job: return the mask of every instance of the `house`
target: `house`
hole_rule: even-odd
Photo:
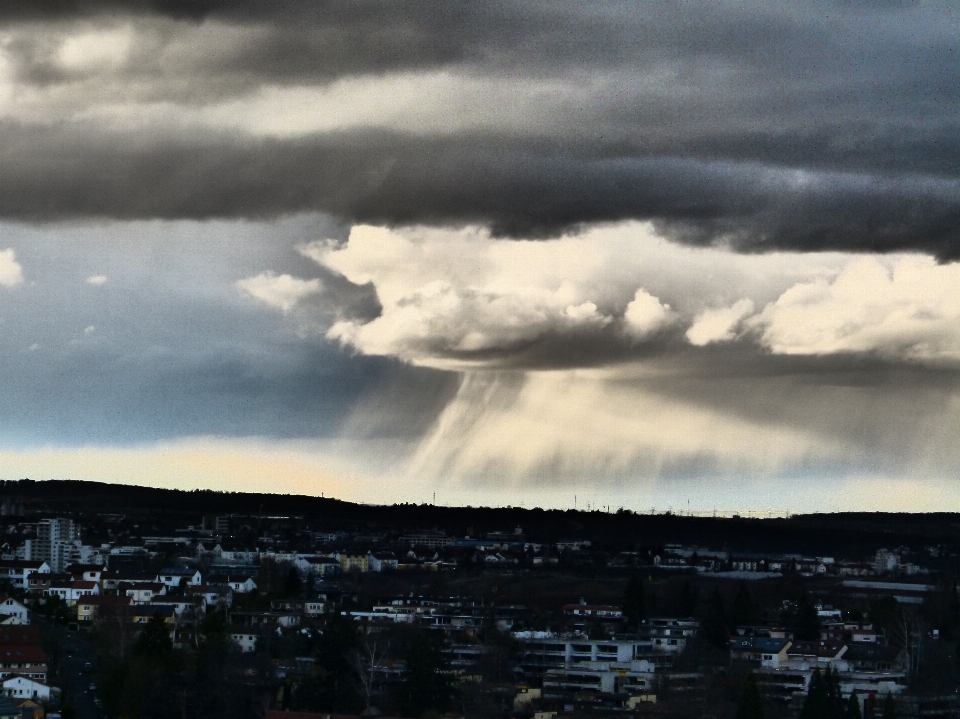
[[[23,700],[15,700],[14,704],[20,712],[21,719],[44,719],[45,713],[44,709],[41,705],[30,699]]]
[[[303,603],[303,613],[309,617],[317,616],[326,613],[327,609],[327,603],[322,596],[309,599]]]
[[[257,634],[245,632],[234,632],[230,634],[231,639],[240,649],[242,653],[251,653],[255,651],[257,642],[259,638]]]
[[[39,644],[18,645],[13,644],[0,646],[0,680],[4,680],[14,675],[20,675],[36,681],[45,683],[47,679],[48,667],[48,659],[46,654]]]
[[[5,697],[0,696],[0,719],[22,719],[23,716],[20,708],[16,707],[10,700]]]
[[[336,553],[335,558],[339,561],[341,571],[346,572],[352,571],[365,572],[370,571],[369,555],[365,554],[358,554]]]
[[[787,652],[791,644],[790,640],[783,638],[777,638],[753,636],[751,637],[739,636],[732,639],[730,646],[731,658],[735,661],[745,662],[753,665],[774,668],[778,667],[787,660]]]
[[[232,604],[232,591],[229,587],[205,585],[188,585],[186,589],[186,596],[198,598],[202,599],[204,607],[214,607],[223,606],[230,607]]]
[[[51,570],[50,565],[44,561],[22,560],[0,560],[0,581],[5,580],[10,582],[12,586],[19,589],[26,590],[28,586],[28,579],[31,574],[38,573],[44,573],[49,574]]]
[[[658,687],[654,664],[643,660],[622,663],[593,661],[576,662],[568,666],[549,669],[544,674],[542,694],[543,698],[566,699],[579,694],[616,694],[641,695],[654,693]]]
[[[174,623],[176,616],[174,606],[151,604],[149,605],[133,605],[131,612],[131,617],[134,624],[145,624],[151,620],[154,616],[160,616],[166,624]]]
[[[53,586],[65,586],[75,579],[69,573],[32,573],[27,579],[27,593],[34,595],[44,595],[48,589]]]
[[[256,583],[252,577],[227,577],[226,582],[225,582],[232,592],[239,594],[247,594],[256,591],[258,587]]]
[[[220,560],[224,562],[243,564],[255,564],[259,559],[260,553],[255,549],[224,549],[221,544],[216,544],[211,553]]]
[[[95,564],[73,564],[66,569],[73,579],[88,581],[100,582],[101,577],[105,570],[105,567]]]
[[[205,606],[201,598],[193,595],[185,597],[180,596],[160,595],[152,599],[151,604],[155,606],[165,606],[173,608],[176,616],[180,616],[185,612],[191,612],[196,613],[205,611]]]
[[[45,596],[61,598],[67,605],[71,607],[75,606],[78,600],[87,595],[100,595],[100,590],[99,586],[96,582],[79,580],[81,581],[72,581],[64,585],[54,585],[44,591]]]
[[[905,671],[908,667],[908,663],[906,651],[898,647],[890,646],[884,646],[868,643],[859,643],[848,646],[843,658],[853,671],[888,672]]]
[[[687,641],[695,635],[699,626],[699,621],[689,619],[651,618],[643,623],[641,629],[642,635],[649,638],[652,642],[655,651],[671,654],[680,653],[685,646]]]
[[[592,542],[588,540],[570,539],[562,539],[555,544],[556,549],[561,552],[564,551],[581,551],[591,547]]]
[[[122,585],[129,586],[147,584],[153,585],[160,584],[156,580],[156,575],[152,574],[132,574],[117,572],[108,572],[104,571],[101,575],[100,581],[102,589],[106,591],[113,590],[119,590]]]
[[[11,597],[0,595],[0,615],[9,618],[14,617],[20,620],[20,623],[29,624],[29,611],[25,606],[15,599]]]
[[[369,564],[371,571],[379,572],[398,569],[398,559],[393,553],[387,552],[379,552],[369,554]]]
[[[112,616],[122,616],[128,613],[133,599],[128,596],[118,596],[86,595],[77,601],[77,618],[79,623],[89,623],[105,613]]]
[[[23,676],[14,675],[6,679],[2,682],[2,691],[3,695],[15,700],[30,699],[36,701],[49,702],[52,695],[56,692],[54,688]]]
[[[582,602],[578,604],[570,604],[563,607],[564,614],[568,616],[581,617],[592,617],[606,619],[618,619],[622,617],[622,608],[610,605],[592,605]]]
[[[117,587],[118,593],[122,596],[129,596],[134,604],[146,604],[151,602],[155,596],[161,596],[167,594],[167,584],[153,582],[151,583],[138,583],[134,584],[122,583]]]
[[[848,667],[848,663],[842,659],[849,649],[844,642],[820,640],[821,641],[796,641],[787,649],[787,660],[783,663],[791,669],[811,670],[816,669],[825,670],[835,668],[839,671],[845,671]]]
[[[202,584],[201,573],[199,570],[193,569],[171,568],[173,569],[165,569],[157,576],[156,581],[164,584],[169,587],[174,588],[183,584],[191,586],[197,586]]]

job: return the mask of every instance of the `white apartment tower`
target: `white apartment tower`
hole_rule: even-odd
[[[31,544],[29,559],[47,561],[53,573],[61,573],[67,565],[73,561],[73,555],[79,535],[78,529],[72,519],[58,518],[56,519],[45,519],[40,521],[37,528],[37,539]]]

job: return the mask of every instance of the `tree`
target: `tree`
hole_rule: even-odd
[[[405,666],[401,691],[401,710],[404,715],[410,717],[421,717],[428,711],[444,712],[450,708],[453,691],[452,677],[442,652],[442,634],[425,630],[416,630],[407,638],[405,656]]]
[[[793,616],[791,622],[794,635],[796,640],[805,641],[816,641],[820,639],[820,622],[816,607],[810,602],[805,594],[798,603],[797,610]]]
[[[895,598],[889,594],[873,601],[870,605],[868,615],[875,628],[882,631],[889,637],[889,633],[899,614],[899,605]]]
[[[370,709],[378,690],[377,683],[377,673],[390,650],[391,644],[387,635],[380,633],[370,633],[364,635],[350,655],[350,662],[360,682],[360,688],[366,709]]]
[[[840,690],[839,676],[835,670],[828,670],[822,674],[819,669],[813,671],[807,697],[800,715],[800,719],[845,719],[845,709]]]
[[[827,715],[827,689],[824,684],[824,681],[819,669],[813,671],[808,689],[808,693],[800,714],[800,719],[825,719]]]
[[[691,617],[695,614],[697,605],[699,601],[699,596],[693,588],[688,580],[685,580],[681,588],[677,603],[677,614],[681,617]]]
[[[727,648],[729,643],[727,614],[719,587],[715,587],[700,623],[699,635],[705,641],[715,647],[722,650]]]
[[[172,649],[172,644],[165,620],[159,613],[155,613],[144,626],[134,645],[134,655],[142,660],[147,659],[162,664],[166,662]]]
[[[295,566],[291,566],[288,571],[284,582],[283,593],[284,598],[293,598],[298,597],[302,589],[302,584],[298,570]]]
[[[855,691],[852,691],[846,703],[843,719],[863,719],[860,707],[860,703]]]
[[[741,583],[734,601],[730,614],[731,625],[736,626],[750,625],[757,620],[757,608],[745,583]]]
[[[883,719],[896,719],[898,714],[895,702],[892,693],[887,693],[883,702],[882,715]]]
[[[736,719],[763,719],[763,712],[762,701],[755,675],[752,672],[748,674],[736,713]]]
[[[625,622],[628,628],[635,629],[639,626],[640,622],[647,618],[647,603],[642,582],[638,576],[632,576],[628,581],[624,593],[622,610]]]
[[[301,685],[293,701],[293,709],[357,714],[364,706],[365,702],[358,691],[362,691],[356,672],[356,654],[360,650],[358,633],[353,617],[336,612],[330,619],[318,644],[316,658],[316,665],[320,672],[319,678]]]
[[[845,709],[842,698],[839,675],[835,667],[824,674],[824,692],[826,699],[826,706],[825,719],[844,719]]]

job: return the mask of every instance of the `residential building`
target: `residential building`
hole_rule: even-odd
[[[15,599],[11,597],[0,595],[0,616],[8,617],[16,617],[22,624],[29,624],[29,611],[25,606]]]
[[[790,640],[783,638],[759,637],[760,636],[744,637],[737,636],[730,643],[731,658],[736,661],[744,662],[751,665],[772,668],[777,668],[786,663],[788,650],[792,644]]]
[[[18,589],[26,590],[28,587],[28,580],[31,575],[35,573],[50,573],[51,569],[49,564],[45,561],[23,560],[2,560],[0,563],[0,580],[4,580],[9,581],[12,586]]]
[[[580,693],[641,695],[654,693],[657,687],[656,666],[645,659],[631,662],[577,662],[567,666],[546,670],[543,681],[543,698],[565,698]]]
[[[246,632],[232,632],[230,635],[231,639],[240,649],[241,653],[251,653],[255,651],[257,642],[259,637],[257,634]]]
[[[202,584],[202,576],[200,571],[196,569],[169,568],[164,570],[157,576],[156,581],[164,584],[169,587],[174,588],[182,585],[196,586]]]
[[[46,561],[54,573],[62,572],[70,562],[74,548],[74,542],[79,539],[79,531],[74,521],[68,518],[42,519],[37,526],[37,537],[32,543],[28,559]]]
[[[641,627],[641,634],[652,642],[655,651],[673,654],[681,652],[685,646],[687,641],[695,635],[699,626],[699,622],[692,619],[653,618],[644,621]]]
[[[0,680],[4,680],[14,675],[20,675],[39,682],[46,683],[48,671],[48,657],[39,643],[35,644],[22,645],[16,644],[8,644],[0,645]]]
[[[49,702],[53,695],[58,692],[55,688],[24,676],[12,676],[2,681],[2,692],[4,696],[17,700],[30,699],[36,701]]]

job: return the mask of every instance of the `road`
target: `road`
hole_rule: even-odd
[[[105,715],[95,704],[96,692],[90,690],[90,685],[94,681],[93,672],[87,668],[87,663],[94,669],[97,662],[95,646],[81,633],[67,631],[65,627],[41,620],[37,622],[45,636],[52,636],[58,645],[60,654],[57,676],[51,675],[50,681],[62,689],[63,708],[72,707],[75,719],[100,719]]]

